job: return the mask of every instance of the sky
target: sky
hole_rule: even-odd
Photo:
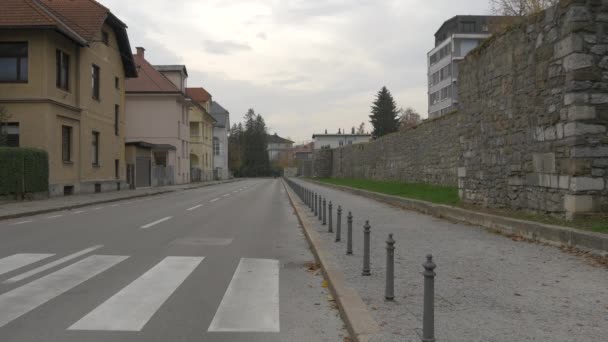
[[[153,64],[185,64],[189,73],[188,87],[201,86],[208,90],[216,101],[229,111],[231,123],[240,122],[249,107],[263,115],[271,134],[277,133],[299,143],[310,140],[313,133],[337,132],[339,128],[349,130],[365,121],[367,130],[371,129],[369,122],[370,107],[377,93],[384,85],[392,92],[398,107],[412,107],[427,118],[427,97],[426,54],[434,45],[434,34],[444,21],[458,14],[486,14],[490,12],[488,0],[157,0],[147,0],[139,2],[120,0],[98,0],[128,25],[128,33],[133,52],[138,45],[146,48],[146,59]]]

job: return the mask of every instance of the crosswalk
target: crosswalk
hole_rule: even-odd
[[[66,256],[44,253],[21,253],[0,258],[0,276],[12,277],[0,283],[5,286],[17,285],[26,280],[30,281],[18,287],[3,292],[0,285],[0,331],[6,326],[50,301],[61,300],[60,296],[95,277],[103,277],[103,273],[130,258],[124,255],[106,255],[90,254],[104,246],[99,245],[90,247]],[[70,331],[98,331],[141,332],[157,312],[204,261],[205,257],[167,256],[114,294],[105,299],[85,315],[64,328]],[[241,258],[239,263],[212,320],[206,332],[280,332],[279,317],[279,261],[272,259]],[[38,278],[34,278],[45,271],[49,271],[55,268],[60,268]],[[204,284],[200,284],[199,289],[204,292]],[[25,272],[15,275],[23,267]]]

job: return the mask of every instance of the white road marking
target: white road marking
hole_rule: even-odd
[[[71,326],[67,330],[93,330],[116,331],[140,331],[162,305],[204,259],[203,257],[167,257],[141,276]]]
[[[121,256],[93,255],[69,266],[20,287],[0,295],[0,328],[30,311],[108,269],[129,257]]]
[[[217,201],[221,198],[216,198],[209,201],[212,203]]]
[[[231,195],[231,194],[228,193],[228,194],[223,195],[223,197],[227,197]]]
[[[63,216],[63,214],[58,214],[60,215],[55,215],[47,217],[45,218],[50,219],[58,218]]]
[[[25,221],[20,221],[15,223],[9,224],[12,225],[19,225],[27,223],[33,222],[33,220],[23,220]]]
[[[30,277],[34,275],[54,267],[66,262],[74,259],[98,249],[104,246],[102,245],[98,245],[80,251],[67,256],[52,262],[29,271],[16,276],[4,281],[4,283],[12,283],[17,282]]]
[[[198,205],[197,205],[193,207],[186,209],[189,211],[190,211],[194,210],[203,206],[204,205],[200,204]]]
[[[55,254],[27,254],[23,253],[21,254],[16,254],[0,259],[0,275],[7,273],[25,266],[53,256]]]
[[[79,214],[87,211],[85,210],[81,210],[73,212],[73,214]]]
[[[279,265],[278,260],[242,258],[235,272],[227,290],[209,327],[208,332],[280,332],[279,309]]]
[[[234,191],[232,192],[234,193],[238,193],[240,191],[236,190]]]
[[[103,207],[97,207],[95,208],[91,209],[93,210],[99,210],[105,208]]]
[[[146,229],[158,224],[171,219],[172,217],[173,216],[169,216],[158,220],[142,226],[139,228]]]
[[[120,205],[118,204],[114,204],[109,207],[116,207]]]

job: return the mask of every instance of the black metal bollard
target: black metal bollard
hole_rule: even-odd
[[[352,243],[352,229],[353,217],[351,212],[349,211],[347,218],[347,249],[346,253],[347,255],[351,255],[353,254]]]
[[[330,200],[328,207],[329,214],[328,221],[328,231],[329,233],[333,233],[333,205],[331,201]]]
[[[318,208],[317,201],[318,195],[319,194],[315,193],[314,198],[314,213],[316,217],[318,214]]]
[[[363,253],[364,251],[363,258],[363,268],[362,275],[365,276],[369,276],[371,275],[370,264],[370,244],[371,226],[369,225],[369,221],[366,221],[365,225],[364,226],[364,240]]]
[[[318,217],[319,221],[322,221],[322,214],[323,210],[322,207],[323,209],[322,202],[322,198],[323,197],[319,196],[319,200],[318,207],[319,205]]]
[[[385,299],[389,301],[394,300],[394,259],[395,241],[393,238],[393,234],[389,234],[388,238],[386,242],[387,246],[386,247],[387,252],[386,263],[386,278]]]
[[[337,211],[337,218],[336,235],[335,242],[339,242],[341,239],[341,227],[342,213],[342,209],[340,205],[339,204]]]
[[[323,199],[323,206],[322,225],[326,225],[327,223],[327,202],[325,196]]]
[[[423,323],[422,342],[435,342],[434,331],[434,279],[436,275],[434,271],[436,266],[432,259],[432,255],[428,254],[426,262],[422,265],[424,268],[423,274],[424,278],[424,296],[423,319]]]

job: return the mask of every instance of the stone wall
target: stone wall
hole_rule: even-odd
[[[394,133],[369,143],[351,145],[334,150],[332,162],[332,173],[333,177],[354,178],[364,178],[382,180],[395,180],[416,183],[428,183],[452,186],[457,186],[457,170],[460,151],[459,137],[457,127],[458,113],[453,113],[437,119],[430,120],[414,128],[401,132]]]
[[[559,4],[540,14],[530,17],[487,40],[460,63],[459,83],[461,110],[436,120],[428,121],[414,129],[387,136],[367,144],[348,146],[331,151],[331,159],[326,151],[321,159],[315,158],[315,171],[335,177],[364,178],[449,185],[458,185],[463,202],[498,208],[522,209],[571,217],[579,213],[608,212],[608,0],[562,0]]]
[[[606,125],[608,121],[608,59],[607,55],[608,1],[583,1],[569,0],[560,4],[491,39],[470,54],[460,66],[460,96],[463,107],[459,122],[460,140],[463,153],[460,158],[459,183],[461,197],[465,202],[494,207],[520,208],[551,213],[601,211],[607,211],[608,141]]]

